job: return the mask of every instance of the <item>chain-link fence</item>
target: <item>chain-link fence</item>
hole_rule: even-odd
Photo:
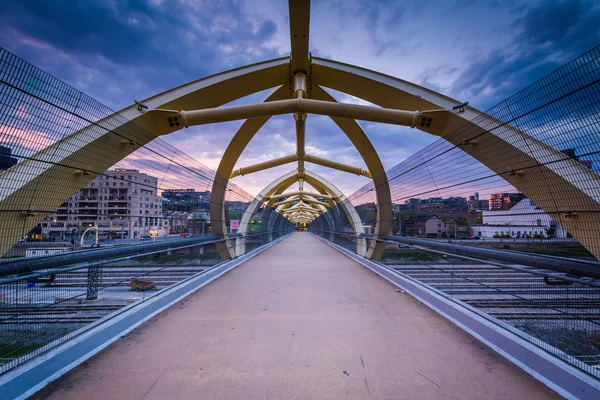
[[[381,262],[399,273],[430,287],[455,302],[472,307],[485,317],[597,378],[600,374],[600,263],[598,259],[600,242],[600,48],[595,48],[426,147],[387,172],[393,205],[392,231],[379,236],[378,240],[387,243]],[[311,224],[308,230],[355,252],[359,242],[356,233],[349,233],[347,224],[326,213]],[[375,185],[371,182],[349,197],[361,218],[367,237],[377,225],[377,203]],[[511,153],[499,151],[509,143],[519,151]]]
[[[222,262],[215,245],[220,241],[213,238],[198,239],[194,244],[172,243],[170,249],[154,250],[146,245],[138,245],[138,254],[120,256],[116,251],[114,256],[101,260],[51,268],[43,267],[56,264],[51,256],[38,259],[37,271],[25,274],[18,260],[0,265],[1,276],[0,281],[0,374],[76,336],[132,307],[136,306],[189,279],[209,271]],[[289,233],[289,230],[246,234],[244,238],[250,252]],[[233,246],[240,237],[232,238]]]

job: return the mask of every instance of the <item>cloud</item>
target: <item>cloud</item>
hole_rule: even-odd
[[[509,27],[517,33],[507,46],[493,49],[486,54],[476,53],[469,56],[465,67],[461,68],[461,73],[449,87],[451,93],[460,99],[475,100],[487,108],[522,89],[576,57],[600,43],[600,5],[596,2],[572,0],[551,0],[537,3],[523,10],[521,15]],[[431,76],[424,76],[424,81],[431,81]]]
[[[287,2],[283,0],[211,1],[178,0],[55,2],[40,0],[0,1],[0,44],[41,68],[115,109],[187,82],[228,69],[289,54],[289,20],[287,16]],[[559,0],[522,3],[512,0],[498,0],[493,2],[455,1],[390,1],[369,2],[347,0],[343,1],[313,1],[311,17],[311,53],[375,70],[421,84],[484,110],[523,88],[599,42],[600,5],[591,1]],[[194,127],[169,135],[165,140],[212,168],[216,168],[227,145],[241,124],[236,122]],[[392,167],[438,139],[424,133],[406,128],[361,122],[387,169]],[[256,136],[240,158],[238,167],[293,153],[295,140],[291,116],[273,117]],[[307,143],[312,153],[333,158],[348,164],[362,166],[362,160],[343,133],[327,118],[310,115],[307,127]],[[354,176],[318,166],[310,166],[349,194],[366,182]],[[267,171],[238,178],[241,186],[256,193],[291,166],[285,166],[275,172]],[[334,92],[339,101],[364,104],[362,100]],[[262,101],[263,93],[239,100],[238,104]]]

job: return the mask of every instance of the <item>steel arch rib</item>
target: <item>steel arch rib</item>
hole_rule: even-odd
[[[305,181],[323,194],[328,194],[336,196],[340,205],[344,210],[349,218],[355,233],[359,234],[364,232],[363,226],[359,216],[353,206],[340,190],[334,185],[322,177],[306,169],[303,176]],[[260,207],[263,198],[271,195],[276,192],[285,190],[299,179],[297,171],[292,171],[277,179],[260,192],[248,207],[244,213],[240,222],[238,233],[243,235],[247,234],[252,217]],[[245,253],[245,241],[241,238],[236,239],[236,255],[239,256]],[[364,255],[365,243],[365,238],[357,238],[357,250]]]
[[[221,236],[226,239],[225,243],[218,243],[217,248],[222,259],[235,258],[235,253],[227,234],[226,222],[224,216],[224,205],[226,189],[232,172],[239,158],[247,146],[254,136],[271,117],[247,119],[238,130],[226,149],[221,160],[217,170],[211,192],[211,203],[209,209],[211,220],[211,225],[212,233]],[[283,99],[288,97],[288,90],[286,86],[280,86],[265,99],[265,101],[270,101]],[[288,75],[278,83],[281,85],[288,79]]]
[[[311,67],[313,85],[318,85],[349,94],[385,108],[421,110],[443,109],[443,125],[436,129],[421,129],[426,132],[439,136],[458,147],[473,137],[486,131],[485,146],[460,146],[462,150],[481,162],[527,196],[548,213],[596,257],[600,258],[600,176],[581,164],[542,142],[471,107],[465,106],[463,114],[446,111],[461,103],[449,97],[408,82],[374,71],[334,61],[313,57]],[[573,217],[570,212],[575,205],[582,212]],[[488,132],[489,126],[500,126],[492,132]],[[507,174],[511,171],[524,171],[525,173]]]
[[[149,111],[140,114],[135,104],[83,128],[48,147],[3,173],[0,179],[0,209],[33,210],[23,214],[15,221],[14,213],[0,213],[0,226],[4,227],[0,239],[0,254],[4,254],[25,234],[33,228],[46,216],[82,187],[96,178],[97,174],[103,172],[142,146],[159,136],[173,132],[180,128],[169,128],[164,122],[167,112],[159,109],[214,108],[256,92],[279,86],[289,79],[289,56],[235,69],[200,79],[156,95],[142,102],[149,107]],[[59,179],[62,185],[54,184]],[[93,171],[88,174],[81,171]]]
[[[350,140],[361,156],[371,174],[376,191],[377,209],[377,220],[374,235],[374,239],[391,233],[392,221],[393,217],[391,195],[386,173],[380,158],[376,150],[367,135],[359,124],[355,120],[344,118],[330,117],[346,135]],[[379,260],[383,254],[386,244],[376,240],[372,240],[366,255],[367,258]],[[327,101],[337,101],[333,97],[318,85],[313,85],[312,96],[314,99]]]

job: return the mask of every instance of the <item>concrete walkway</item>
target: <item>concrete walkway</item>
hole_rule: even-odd
[[[307,233],[296,233],[162,313],[52,384],[32,398],[71,399],[434,399],[537,399],[560,398],[556,394],[467,334],[406,294],[395,292],[392,285]]]

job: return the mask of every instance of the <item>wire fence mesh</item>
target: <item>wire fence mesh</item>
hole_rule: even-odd
[[[222,262],[215,245],[217,241],[207,238],[192,245],[180,246],[175,242],[169,250],[147,252],[136,255],[79,264],[57,268],[49,268],[29,274],[0,278],[0,374],[5,372],[38,355],[61,344],[128,309],[138,305],[189,279],[208,272]],[[252,251],[287,234],[290,230],[247,234],[244,239],[247,243],[247,251]],[[234,243],[242,238],[233,238]]]
[[[378,240],[387,243],[381,262],[401,273],[433,288],[453,301],[474,307],[488,318],[595,377],[600,378],[600,289],[597,281],[600,276],[600,157],[600,47],[592,50],[454,130],[387,171],[393,209],[392,232],[384,232]],[[312,223],[309,230],[354,252],[358,245],[357,232],[349,233],[350,223],[342,218],[336,224],[324,214]],[[366,234],[376,232],[378,209],[375,184],[370,182],[349,197],[361,218]]]
[[[3,49],[0,49],[0,225],[0,257],[29,257],[76,250],[83,244],[91,245],[96,230],[101,241],[122,241],[166,236],[170,233],[197,235],[210,232],[210,203],[217,203],[226,209],[225,222],[238,220],[254,197],[230,181],[227,185],[224,202],[211,197],[211,189],[215,184],[215,172],[125,117],[127,110],[116,113],[100,103]],[[81,239],[88,228],[92,228],[82,243]],[[120,157],[106,156],[114,151]]]
[[[242,241],[246,254],[290,232],[292,225],[269,207],[258,207],[246,231],[238,234],[237,225],[254,197],[230,181],[227,185],[224,200],[213,198],[215,172],[127,118],[127,110],[116,113],[99,102],[0,48],[0,374],[58,345],[125,310],[141,303],[189,278],[205,273],[222,261],[216,247],[221,238],[211,235],[210,204],[221,205],[233,248]]]

